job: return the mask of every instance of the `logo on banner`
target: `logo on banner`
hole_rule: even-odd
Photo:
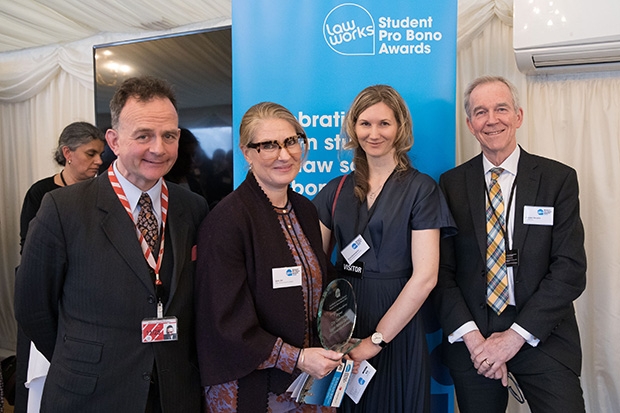
[[[324,37],[329,47],[337,53],[344,55],[375,55],[375,25],[371,14],[364,8],[356,4],[346,3],[335,7],[328,13],[324,21],[323,28]]]
[[[432,45],[442,41],[443,37],[442,31],[435,29],[433,15],[425,16],[421,18],[413,18],[409,16],[382,16],[375,20],[369,11],[360,5],[352,3],[344,3],[333,8],[327,15],[323,24],[323,34],[326,44],[335,52],[342,55],[429,55],[432,51]]]

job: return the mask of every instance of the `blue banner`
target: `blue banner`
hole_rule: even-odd
[[[243,115],[250,106],[262,101],[274,101],[286,107],[298,118],[309,138],[310,153],[293,185],[293,189],[311,199],[331,178],[351,172],[351,155],[342,149],[341,129],[344,116],[355,96],[365,87],[375,84],[390,84],[405,98],[411,111],[414,124],[414,146],[410,153],[414,167],[436,178],[444,171],[455,166],[455,111],[457,0],[395,0],[389,1],[371,0],[352,3],[324,0],[232,0],[233,76],[233,141],[238,145],[238,126]],[[427,327],[429,347],[434,360],[433,375],[433,412],[454,411],[453,389],[449,375],[436,360],[441,331],[430,313]],[[239,185],[246,176],[247,165],[240,151],[234,150],[234,186]]]

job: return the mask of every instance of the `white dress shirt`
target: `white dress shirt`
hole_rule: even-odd
[[[513,152],[499,167],[504,169],[503,173],[499,176],[498,181],[500,185],[504,203],[504,213],[509,215],[506,221],[506,250],[512,249],[512,237],[514,233],[514,222],[516,203],[518,188],[514,187],[514,193],[511,194],[517,173],[520,154],[520,148],[517,144],[516,148]],[[478,327],[473,320],[466,323],[450,334],[448,338],[450,343],[463,341],[462,337],[470,331],[478,330]],[[511,328],[524,338],[528,344],[534,347],[537,346],[540,340],[514,322]],[[514,273],[512,267],[507,267],[508,283],[509,305],[515,305],[514,284]],[[496,167],[483,154],[483,166],[485,173],[485,180],[487,188],[489,187],[491,178],[491,169]]]

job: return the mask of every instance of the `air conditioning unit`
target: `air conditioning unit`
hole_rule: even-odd
[[[527,74],[537,74],[620,70],[620,0],[514,0],[513,25],[513,42],[516,61],[519,70]]]

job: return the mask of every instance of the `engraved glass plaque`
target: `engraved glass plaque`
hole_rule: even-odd
[[[360,340],[351,338],[355,326],[357,307],[354,291],[350,283],[344,279],[340,278],[330,282],[324,291],[319,305],[318,318],[318,333],[322,346],[326,349],[333,350],[338,352],[347,353],[359,344]]]

